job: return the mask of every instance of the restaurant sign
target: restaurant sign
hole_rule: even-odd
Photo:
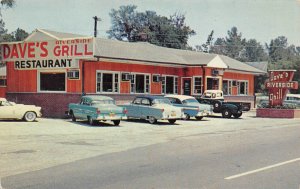
[[[14,67],[19,70],[28,69],[48,69],[67,68],[74,67],[72,60],[76,59],[93,58],[93,37],[87,38],[78,38],[63,40],[51,40],[47,41],[27,42],[13,43],[1,44],[1,54],[3,62],[14,62]]]
[[[283,101],[286,97],[288,90],[293,89],[298,89],[298,82],[294,81],[292,81],[294,74],[296,70],[272,70],[270,71],[269,72],[269,79],[270,80],[265,83],[266,88],[269,90],[269,105],[272,106],[282,106],[283,102]]]

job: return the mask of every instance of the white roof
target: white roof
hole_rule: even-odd
[[[8,101],[4,98],[0,98],[0,101]]]
[[[300,98],[300,94],[287,94],[288,97],[296,97]]]
[[[194,97],[185,95],[165,95],[165,97],[176,98],[182,101],[188,99],[196,99]]]

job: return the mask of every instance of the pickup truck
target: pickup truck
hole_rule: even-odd
[[[197,98],[197,100],[201,103],[205,104],[209,104],[213,105],[213,112],[216,113],[222,113],[222,117],[225,118],[229,118],[232,116],[235,118],[240,118],[244,110],[245,111],[249,111],[251,106],[251,103],[239,102],[225,102],[224,100],[223,91],[219,90],[206,90],[200,98]]]
[[[111,98],[106,96],[98,96],[89,95],[87,96],[82,96],[80,103],[76,104],[74,103],[70,103],[68,107],[68,112],[74,122],[78,119],[87,120],[89,120],[88,121],[90,125],[94,125],[97,121],[104,121],[109,120],[113,121],[114,125],[119,125],[121,120],[127,119],[127,110],[124,108],[115,105],[115,101]]]

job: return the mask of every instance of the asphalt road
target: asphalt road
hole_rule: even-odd
[[[247,189],[300,189],[300,125],[300,121],[287,124],[283,127],[265,124],[265,129],[254,129],[248,128],[238,131],[235,130],[217,131],[209,133],[197,133],[192,135],[180,136],[166,142],[119,152],[102,155],[44,169],[6,177],[1,180],[3,188],[8,189],[61,189],[80,188],[84,189],[121,188],[183,188],[224,189],[228,188]]]

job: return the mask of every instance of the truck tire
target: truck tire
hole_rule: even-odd
[[[28,122],[32,122],[35,121],[35,120],[37,116],[35,112],[29,111],[30,112],[26,112],[24,115],[23,119]]]
[[[120,124],[120,120],[114,120],[113,122],[115,126],[118,126]]]
[[[221,102],[220,101],[216,101],[215,103],[214,101],[213,107],[215,111],[219,111],[221,107]]]
[[[233,114],[234,118],[238,118],[241,117],[242,113],[236,113],[238,114]]]
[[[222,117],[225,118],[230,118],[232,115],[231,111],[228,109],[224,109],[222,112]]]

